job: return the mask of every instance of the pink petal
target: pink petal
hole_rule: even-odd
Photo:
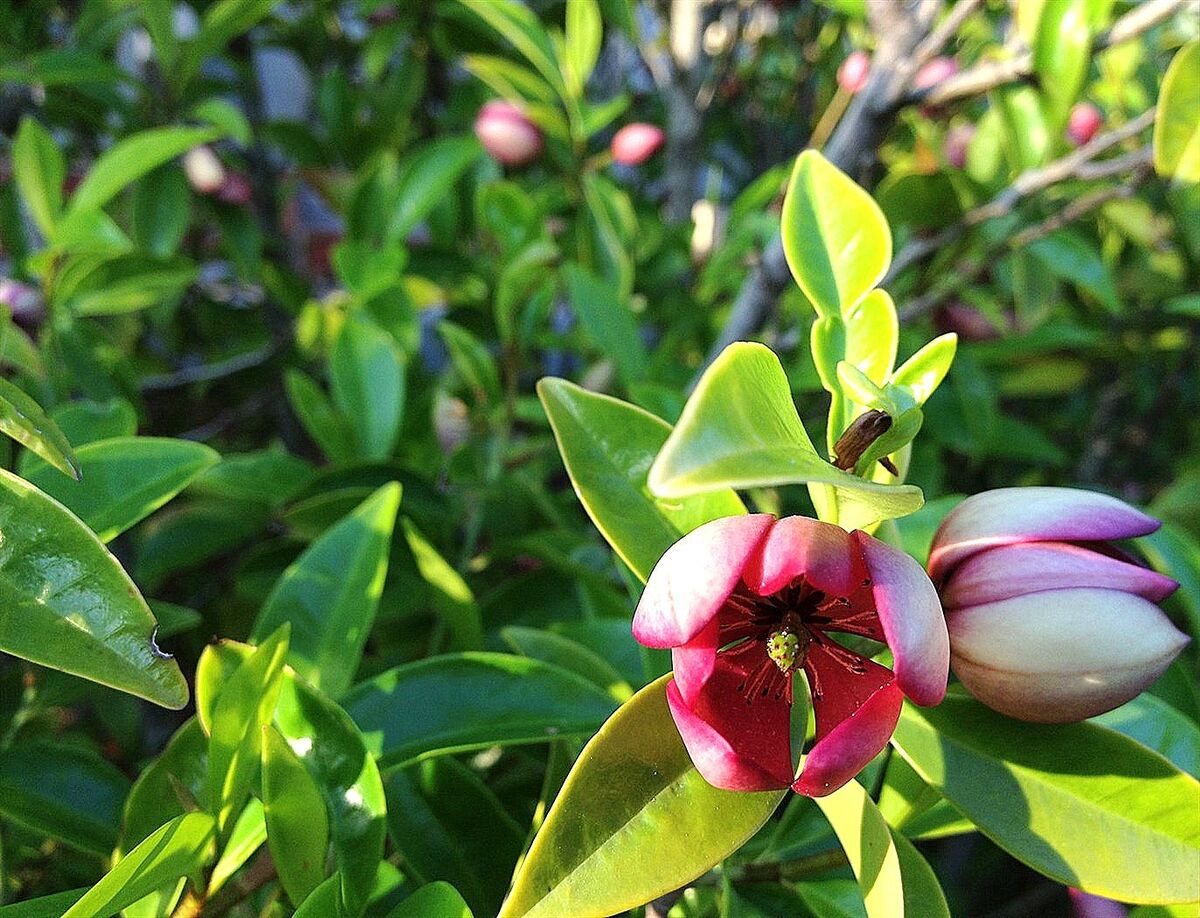
[[[887,545],[860,531],[855,531],[851,536],[861,549],[869,572],[874,602],[888,645],[894,656],[894,670],[898,687],[912,700],[926,706],[940,703],[945,693],[949,671],[950,645],[942,607],[933,584],[917,562],[904,552]]]
[[[801,574],[810,585],[832,596],[849,597],[857,585],[853,563],[855,554],[848,533],[838,526],[801,516],[793,516],[779,520],[763,540],[760,550],[747,563],[743,577],[747,585],[761,596],[770,596],[788,585]]]
[[[996,489],[967,498],[947,516],[935,536],[928,566],[933,581],[940,583],[954,566],[976,552],[993,547],[1031,541],[1105,541],[1147,535],[1162,525],[1156,520],[1118,499],[1100,493],[1068,488],[1046,487]]]
[[[961,563],[950,576],[940,594],[947,609],[988,603],[1043,590],[1085,587],[1112,589],[1135,594],[1153,602],[1160,602],[1177,589],[1177,581],[1151,570],[1077,545],[1054,542],[1037,542],[1011,545],[974,554]]]
[[[704,628],[688,642],[672,649],[672,657],[674,680],[684,701],[689,705],[694,705],[699,694],[714,672],[716,664],[720,628],[718,616],[714,616]]]
[[[795,792],[809,796],[823,796],[834,792],[853,778],[886,746],[898,720],[904,697],[890,671],[874,662],[859,658],[863,673],[852,672],[844,658],[850,651],[839,650],[836,656],[824,647],[814,644],[810,648],[805,668],[811,686],[816,724],[816,742],[805,759],[802,773],[792,786]]]
[[[746,652],[727,651],[719,655],[714,672],[692,704],[687,704],[674,679],[668,684],[667,695],[673,717],[694,764],[703,777],[713,786],[727,790],[750,791],[787,788],[794,778],[790,739],[790,704],[783,698],[776,699],[773,694],[755,697],[750,704],[736,689],[746,678],[748,669],[764,658],[761,646],[745,645]]]
[[[647,647],[666,648],[684,644],[701,631],[717,613],[741,578],[743,568],[762,540],[774,519],[768,513],[721,518],[704,524],[681,538],[666,551],[652,572],[634,615],[633,634],[638,641]]]

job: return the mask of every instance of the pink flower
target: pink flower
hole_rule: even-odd
[[[542,133],[518,106],[504,100],[492,100],[484,105],[477,116],[474,126],[475,133],[487,152],[495,159],[508,166],[520,166],[532,161],[541,151],[543,144]]]
[[[1119,500],[1102,494],[1066,488],[1030,487],[993,490],[968,498],[949,514],[935,536],[929,562],[930,577],[937,583],[947,615],[954,672],[977,699],[1007,715],[1035,722],[1072,722],[1099,714],[1132,699],[1162,674],[1188,641],[1155,604],[1177,589],[1176,581],[1141,566],[1108,542],[1153,533],[1161,523]]]
[[[836,526],[803,517],[774,518],[766,513],[715,519],[684,536],[663,555],[650,577],[633,619],[633,635],[645,646],[672,649],[674,677],[666,689],[671,712],[694,764],[707,781],[719,788],[746,791],[790,788],[810,796],[828,795],[849,781],[886,745],[898,719],[904,695],[923,705],[939,704],[945,692],[950,651],[942,613],[933,587],[915,560],[861,532],[848,533]],[[792,758],[789,727],[793,676],[802,668],[811,688],[817,736],[798,780]],[[831,631],[886,641],[895,657],[894,672],[833,641]]]
[[[837,72],[837,81],[840,88],[850,94],[856,94],[864,88],[868,80],[870,71],[870,56],[862,50],[855,50],[842,62]]]
[[[614,136],[611,143],[611,153],[614,161],[622,165],[633,166],[641,165],[655,153],[664,144],[665,134],[659,127],[646,123],[634,123],[622,127]]]
[[[1095,136],[1102,124],[1103,119],[1099,110],[1090,103],[1083,102],[1075,105],[1070,113],[1066,130],[1067,136],[1071,143],[1077,147],[1085,145]]]

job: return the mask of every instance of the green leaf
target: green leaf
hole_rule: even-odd
[[[444,882],[435,882],[422,887],[401,903],[388,914],[388,918],[473,918],[472,912],[454,887]]]
[[[443,320],[437,326],[449,352],[450,358],[462,382],[471,392],[477,404],[485,407],[498,404],[501,400],[501,384],[496,362],[481,341],[463,327]]]
[[[739,498],[729,489],[683,499],[658,499],[651,494],[645,480],[652,463],[671,432],[670,425],[641,408],[605,395],[590,392],[563,379],[543,378],[536,386],[575,491],[592,521],[614,550],[644,582],[663,553],[682,535],[713,519],[746,512]]]
[[[588,648],[569,638],[538,628],[519,626],[509,626],[502,629],[501,634],[504,640],[518,653],[534,659],[538,659],[577,674],[603,689],[618,703],[626,701],[633,693],[632,687],[604,658]]]
[[[148,174],[136,186],[133,201],[133,220],[134,238],[142,248],[161,258],[169,257],[177,251],[191,220],[191,194],[186,176],[180,168],[163,166]]]
[[[1088,12],[1089,0],[1055,0],[1044,5],[1039,18],[1037,32],[1033,45],[1033,67],[1039,81],[1048,123],[1055,137],[1059,137],[1066,124],[1070,109],[1077,99],[1085,81],[1091,57],[1091,31]]]
[[[209,733],[208,773],[206,787],[210,810],[217,818],[218,828],[223,831],[241,807],[253,781],[261,758],[262,727],[272,720],[288,647],[289,628],[286,623],[257,647],[252,654],[231,673],[217,675],[214,646],[209,646],[202,657],[197,671],[197,705],[201,704],[202,695],[212,700],[208,718],[203,718]]]
[[[365,458],[380,460],[387,459],[395,446],[404,410],[406,358],[392,337],[365,315],[353,314],[347,317],[333,345],[328,362],[334,401],[350,422],[360,454]]]
[[[146,766],[135,782],[125,801],[123,825],[117,855],[122,857],[155,831],[164,819],[173,818],[196,808],[206,808],[208,800],[206,792],[208,740],[198,718],[192,716],[175,732],[160,755]]]
[[[907,839],[892,830],[877,807],[857,781],[852,781],[831,795],[814,799],[837,834],[860,886],[869,918],[891,918],[898,915],[909,915],[924,918],[949,917],[950,913],[943,893],[930,867]]]
[[[212,870],[206,892],[209,897],[218,890],[243,867],[267,839],[267,834],[263,804],[252,796],[242,809],[229,834],[229,838]],[[150,912],[152,916],[163,912]]]
[[[1097,247],[1078,234],[1067,230],[1062,230],[1030,243],[1028,249],[1045,269],[1053,275],[1075,285],[1093,296],[1111,313],[1118,314],[1122,311],[1121,301],[1110,269]]]
[[[40,460],[22,462],[21,472],[29,481],[72,511],[106,543],[152,513],[176,495],[202,472],[220,461],[219,453],[208,447],[191,441],[165,438],[123,437],[89,443],[79,448],[77,456],[82,475],[79,481],[65,479]]]
[[[1193,869],[1200,851],[1200,824],[1193,818],[1200,801],[1200,783],[1128,737],[1092,723],[1061,725],[1028,724],[1007,718],[954,691],[937,709],[919,709],[906,704],[892,742],[925,782],[947,798],[1000,847],[1053,880],[1119,901],[1150,904],[1194,901],[1200,897],[1200,875]]]
[[[4,816],[37,832],[62,841],[78,849],[107,857],[115,846],[122,805],[131,788],[130,781],[115,766],[87,750],[73,745],[35,740],[13,744],[0,752],[0,811]]]
[[[298,370],[289,367],[284,376],[285,388],[289,403],[305,430],[329,460],[336,462],[352,459],[356,456],[353,435],[346,420],[334,407],[325,393],[312,378]]]
[[[163,886],[198,870],[211,856],[216,825],[212,817],[202,813],[191,813],[172,820],[154,832],[123,858],[97,883],[64,914],[63,918],[100,918],[113,915]]]
[[[324,800],[315,782],[283,737],[274,727],[265,726],[262,750],[262,792],[268,844],[282,885],[292,903],[300,904],[323,880],[326,851],[329,840],[329,823]]]
[[[910,485],[887,485],[863,479],[838,469],[817,454],[797,415],[785,372],[773,352],[763,345],[741,342],[729,345],[707,370],[686,405],[681,418],[650,469],[648,480],[651,491],[661,497],[682,497],[723,488],[745,488],[798,483],[824,484],[835,488],[839,501],[855,505],[857,525],[909,514],[924,503],[920,489]]]
[[[48,416],[34,399],[7,379],[0,377],[0,430],[38,455],[60,472],[76,480],[80,479],[81,471],[79,462],[71,447],[70,443],[57,424]]]
[[[582,98],[584,87],[597,61],[601,48],[603,36],[603,27],[600,9],[596,0],[574,0],[566,4],[564,72],[567,87],[573,96]]]
[[[870,195],[816,151],[808,150],[798,156],[786,193],[781,218],[781,230],[785,255],[794,278],[821,315],[844,315],[882,279],[891,261],[892,243],[890,231],[883,213]]]
[[[62,212],[62,188],[66,173],[65,158],[48,131],[36,120],[27,116],[22,118],[11,151],[13,176],[18,190],[29,209],[30,214],[44,235],[52,234]]]
[[[1045,161],[1052,144],[1050,133],[1037,91],[1027,85],[1013,85],[998,89],[994,95],[1003,128],[1003,139],[1011,170],[1019,172],[1034,168]]]
[[[209,56],[217,53],[234,38],[250,29],[269,14],[277,4],[271,0],[220,0],[208,8],[204,15],[199,32],[184,48],[181,63],[181,80],[185,83],[198,74],[203,61]]]
[[[401,526],[421,576],[432,589],[431,601],[435,611],[449,628],[458,647],[469,650],[477,649],[483,645],[483,631],[480,611],[470,587],[461,576],[441,555],[408,518],[404,519]]]
[[[577,675],[536,660],[504,654],[479,652],[440,656],[400,665],[354,688],[343,701],[346,709],[362,731],[368,747],[386,768],[437,755],[485,748],[490,746],[545,742],[559,738],[591,735],[616,707],[608,694]]]
[[[155,620],[134,583],[91,531],[63,506],[14,474],[0,469],[0,529],[4,534],[5,551],[0,558],[0,650],[143,697],[162,706],[174,709],[183,708],[188,696],[187,684],[174,660],[159,651],[153,641]]]
[[[125,187],[165,163],[195,146],[210,142],[222,135],[218,129],[171,126],[151,129],[124,138],[100,156],[79,185],[69,202],[67,216],[101,208]]]
[[[1195,721],[1154,695],[1143,693],[1124,705],[1092,719],[1096,723],[1126,735],[1170,760],[1181,770],[1200,780],[1200,728]]]
[[[53,894],[6,905],[0,907],[0,915],[4,918],[59,918],[88,891],[86,887]]]
[[[387,571],[391,538],[401,497],[401,486],[393,482],[378,489],[352,512],[314,541],[280,578],[259,613],[252,634],[261,640],[285,623],[290,623],[291,633],[288,661],[303,678],[335,699],[344,693],[352,682],[375,616]]]
[[[397,187],[395,208],[390,217],[385,238],[388,243],[402,242],[413,228],[449,195],[455,183],[479,158],[482,151],[479,142],[473,137],[447,137],[432,141],[414,153],[408,155],[401,165],[401,176]]]
[[[1180,585],[1178,592],[1170,598],[1169,603],[1180,608],[1187,617],[1190,632],[1194,635],[1200,634],[1200,541],[1186,529],[1173,522],[1166,521],[1159,530],[1139,540],[1139,548],[1155,569],[1175,579]]]
[[[887,382],[895,364],[899,336],[898,317],[891,297],[885,290],[875,289],[847,311],[844,318],[846,342],[843,359],[863,373],[874,382],[881,385]]]
[[[506,40],[522,55],[560,96],[565,96],[565,88],[553,47],[540,22],[532,10],[513,0],[459,0],[460,3]]]
[[[339,914],[341,909],[342,876],[336,873],[319,885],[300,906],[296,911],[293,918],[328,918]]]
[[[71,444],[77,447],[100,440],[118,437],[133,437],[137,432],[137,415],[131,404],[120,398],[113,398],[105,402],[76,401],[60,404],[50,411],[50,415]]]
[[[613,360],[625,385],[636,382],[645,375],[647,357],[634,316],[618,291],[607,283],[574,264],[565,264],[563,270],[569,299],[579,315],[583,327],[600,352]]]
[[[923,405],[943,381],[953,362],[957,348],[957,335],[949,332],[934,339],[925,345],[896,370],[889,380],[889,386],[902,388],[910,397],[914,405]]]
[[[608,915],[624,911],[688,884],[737,849],[768,820],[785,792],[732,792],[714,789],[696,771],[675,727],[665,698],[666,675],[639,692],[616,712],[585,748],[568,777],[515,878],[513,889],[500,914],[502,918],[580,914]]]
[[[1153,138],[1153,156],[1155,168],[1159,175],[1186,183],[1200,182],[1200,124],[1195,115],[1200,108],[1200,40],[1192,40],[1176,53],[1165,75],[1158,99]]]

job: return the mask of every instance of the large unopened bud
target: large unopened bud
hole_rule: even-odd
[[[541,132],[519,107],[503,100],[494,100],[485,104],[478,114],[474,126],[475,133],[484,147],[491,156],[505,165],[514,166],[524,165],[534,159],[542,149],[543,141]]]
[[[951,666],[962,682],[980,701],[1007,715],[1028,721],[1053,723],[1077,721],[1111,710],[1136,696],[1158,678],[1189,641],[1156,605],[1179,586],[1174,580],[1141,566],[1109,542],[1152,533],[1161,523],[1121,501],[1103,494],[1064,488],[1006,488],[969,497],[946,518],[935,537],[928,567],[946,612],[951,645]]]
[[[201,194],[214,194],[222,187],[226,179],[226,172],[220,160],[210,147],[202,145],[193,148],[186,153],[183,159],[184,170],[189,183],[193,190]]]
[[[646,123],[633,123],[623,127],[614,135],[611,145],[611,152],[614,161],[622,165],[633,166],[640,165],[650,158],[663,145],[665,138],[663,130],[654,125]]]

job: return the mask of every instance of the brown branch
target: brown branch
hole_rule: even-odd
[[[915,52],[916,64],[920,66],[940,53],[945,46],[955,37],[965,21],[983,4],[983,0],[960,0],[951,9],[942,21],[917,48]]]

